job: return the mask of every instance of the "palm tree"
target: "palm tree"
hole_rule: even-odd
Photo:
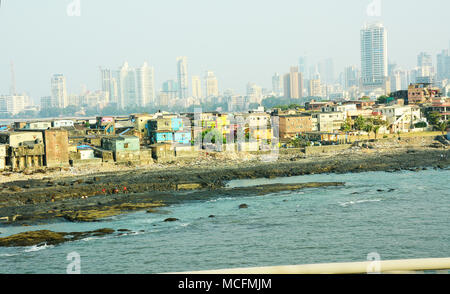
[[[448,123],[445,121],[443,122],[436,123],[438,124],[436,125],[438,129],[442,132],[442,135],[445,135],[445,133],[448,127]]]
[[[363,127],[364,131],[368,133],[368,139],[370,139],[370,134],[373,130],[374,129],[374,125],[370,124],[372,123],[368,123]]]
[[[379,130],[381,127],[381,125],[376,125],[373,127],[373,131],[375,135],[375,139],[377,139],[377,135]]]

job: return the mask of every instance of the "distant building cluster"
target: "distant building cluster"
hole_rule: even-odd
[[[66,75],[56,74],[50,77],[50,89],[48,96],[41,97],[37,106],[27,94],[18,94],[16,90],[13,63],[11,65],[12,78],[11,92],[7,95],[0,95],[0,115],[20,116],[23,112],[58,109],[77,109],[77,114],[84,115],[86,108],[98,113],[105,108],[121,110],[132,109],[171,110],[190,109],[206,105],[217,111],[247,111],[258,106],[263,106],[266,99],[275,98],[289,100],[301,105],[312,100],[319,101],[352,101],[368,98],[373,101],[384,95],[389,96],[393,93],[409,92],[411,103],[422,103],[424,92],[430,90],[432,97],[436,91],[447,97],[450,90],[450,58],[448,49],[443,50],[437,54],[435,59],[428,52],[420,52],[417,57],[417,66],[411,69],[404,69],[388,58],[388,31],[381,22],[365,23],[360,31],[360,65],[346,65],[339,74],[331,57],[313,62],[307,55],[300,56],[298,63],[286,68],[286,72],[273,74],[270,87],[264,87],[252,81],[247,82],[245,93],[238,94],[232,89],[221,89],[219,80],[214,71],[208,70],[201,74],[190,75],[189,62],[187,56],[180,56],[175,59],[176,74],[172,79],[164,80],[159,88],[155,84],[155,72],[153,67],[146,62],[136,68],[126,62],[116,69],[100,67],[99,72],[100,81],[98,89],[89,90],[85,87],[78,93],[68,92]]]

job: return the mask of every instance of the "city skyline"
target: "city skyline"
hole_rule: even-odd
[[[174,59],[178,56],[187,56],[189,60],[189,75],[197,74],[212,70],[216,73],[222,89],[230,88],[244,94],[246,85],[250,80],[265,88],[271,88],[271,79],[274,72],[284,73],[290,66],[296,66],[300,56],[307,56],[309,65],[314,64],[329,58],[333,59],[336,73],[342,72],[344,68],[353,65],[359,66],[359,30],[364,22],[376,19],[382,21],[389,31],[389,60],[407,69],[416,66],[418,52],[428,52],[436,61],[436,55],[448,47],[448,28],[443,27],[439,19],[444,19],[447,4],[440,1],[427,1],[428,8],[433,9],[435,15],[425,23],[418,24],[413,19],[421,14],[420,1],[382,2],[381,16],[377,17],[368,15],[367,8],[371,1],[347,1],[343,4],[325,0],[322,4],[329,8],[325,10],[319,4],[284,1],[273,4],[258,2],[257,6],[261,11],[260,16],[243,17],[251,8],[254,1],[243,2],[236,10],[231,3],[209,4],[201,0],[195,3],[204,5],[202,11],[215,11],[219,8],[237,16],[235,23],[220,16],[215,18],[196,11],[181,1],[172,1],[149,8],[149,4],[139,3],[134,8],[126,7],[124,12],[117,3],[99,1],[93,2],[81,1],[81,17],[70,17],[66,15],[66,3],[48,0],[52,5],[32,3],[5,2],[0,11],[1,34],[3,41],[8,44],[0,61],[0,78],[5,81],[0,87],[0,93],[8,93],[10,86],[9,62],[14,61],[18,92],[27,92],[36,103],[40,97],[48,96],[48,85],[42,82],[56,73],[63,73],[67,79],[68,93],[78,92],[84,83],[91,90],[98,89],[98,73],[94,70],[100,66],[110,67],[127,59],[132,65],[147,60],[155,69],[155,87],[158,91],[162,82],[175,76]],[[142,8],[142,15],[149,15],[148,20],[134,21],[122,24],[119,31],[114,34],[105,29],[121,16],[128,19],[127,13],[135,13],[136,8]],[[144,35],[149,37],[136,41],[131,29],[141,31],[135,24],[165,24],[158,30],[152,28]],[[58,44],[43,32],[56,21],[60,28],[51,27],[57,32],[64,30],[66,34],[59,34]],[[174,12],[175,25],[169,25],[170,20],[163,16],[173,4],[177,7]],[[338,20],[332,29],[319,24],[312,26],[308,24],[322,20]],[[414,35],[427,35],[427,42],[413,39],[408,41],[408,48],[404,49],[405,40]],[[106,37],[102,43],[95,42],[96,36],[91,30],[102,30]],[[182,36],[173,34],[181,22],[186,25],[183,30],[192,30]],[[289,39],[285,46],[279,46],[294,31],[298,37]],[[49,19],[40,23],[42,28],[29,26],[45,17]],[[296,8],[289,12],[281,9],[287,5]],[[396,20],[403,14],[409,14],[401,23]],[[125,41],[115,46],[111,46],[116,39]],[[253,42],[249,43],[245,37],[251,33]],[[203,30],[214,31],[205,38]],[[288,22],[295,24],[294,28],[286,27]],[[401,10],[407,3],[408,11]],[[184,12],[192,13],[188,19]],[[224,35],[227,30],[235,33]],[[14,29],[6,31],[14,23]],[[102,17],[103,25],[97,20]],[[192,21],[192,16],[200,16]],[[208,23],[208,28],[201,25]],[[20,38],[23,34],[27,39]]]

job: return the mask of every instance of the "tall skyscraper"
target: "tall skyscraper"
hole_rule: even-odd
[[[209,97],[215,97],[219,96],[218,82],[216,77],[212,71],[207,71],[205,79],[206,79],[206,96]]]
[[[308,60],[306,56],[301,56],[299,59],[299,72],[302,73],[304,79],[308,79],[311,78],[308,72]]]
[[[260,104],[262,101],[262,88],[254,83],[249,82],[247,85],[247,95],[249,103],[256,103]]]
[[[293,99],[297,99],[302,98],[303,88],[303,78],[302,74],[298,72],[298,67],[291,67],[290,72],[290,73],[285,74],[283,79],[284,81],[284,97]]]
[[[51,90],[53,103],[54,107],[60,108],[64,108],[68,106],[68,100],[66,84],[66,78],[61,74],[54,74],[51,79]]]
[[[282,80],[281,76],[277,73],[275,73],[272,77],[272,91],[275,95],[276,96],[281,96],[282,88]]]
[[[201,80],[202,79],[198,76],[192,76],[192,96],[197,99],[203,98],[202,97]]]
[[[172,100],[176,98],[179,92],[179,86],[176,80],[168,80],[163,83],[161,92],[165,94],[165,97],[167,97],[167,99]]]
[[[380,88],[384,89],[387,93],[389,90],[388,81],[387,36],[386,30],[382,24],[378,22],[379,23],[365,24],[361,30],[360,34],[361,36],[361,82],[363,91],[368,91]]]
[[[318,72],[320,73],[321,79],[325,84],[333,84],[335,81],[335,79],[334,62],[332,58],[329,58],[318,63]]]
[[[143,107],[150,105],[155,103],[154,76],[154,71],[153,67],[148,66],[147,62],[144,62],[143,66],[137,69],[136,70],[136,83],[137,105]]]
[[[345,89],[348,89],[352,87],[360,85],[359,84],[359,77],[358,68],[355,66],[348,66],[350,67],[346,67],[344,71],[344,85]]]
[[[450,61],[449,50],[443,50],[441,53],[437,54],[437,77],[438,81],[441,81],[446,79],[450,79]]]
[[[322,89],[321,80],[319,79],[313,79],[309,80],[309,96],[314,97],[322,97]]]
[[[136,73],[134,69],[129,66],[128,62],[125,62],[122,66],[117,73],[118,87],[118,108],[123,109],[127,106],[137,105],[136,96]]]
[[[417,60],[417,62],[419,79],[424,80],[431,82],[434,75],[434,71],[432,61],[432,57],[431,55],[426,53],[427,52],[422,52],[418,55]]]
[[[187,62],[187,58],[184,56],[180,56],[182,57],[177,57],[177,73],[178,77],[179,93],[179,98],[184,99],[188,98],[188,79]]]
[[[118,103],[118,96],[117,81],[115,75],[113,71],[109,69],[104,69],[100,68],[101,80],[101,88],[103,92],[108,93],[108,102],[111,103]]]

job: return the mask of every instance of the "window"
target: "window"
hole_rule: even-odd
[[[124,143],[124,148],[128,148],[128,143]]]

